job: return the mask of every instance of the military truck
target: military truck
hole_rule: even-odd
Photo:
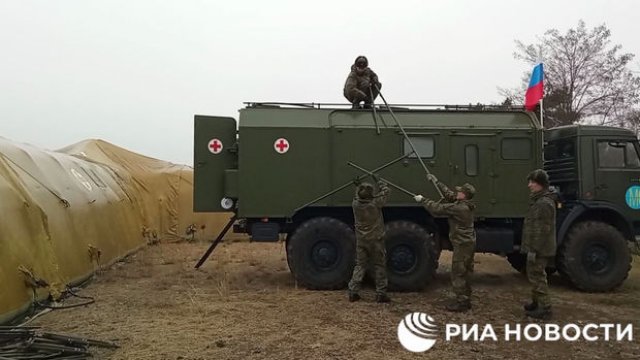
[[[595,126],[568,126],[544,131],[536,115],[521,109],[480,106],[389,105],[367,110],[349,109],[337,104],[293,104],[252,102],[240,111],[239,123],[234,118],[196,115],[194,141],[194,210],[200,212],[232,212],[234,216],[219,238],[233,225],[234,231],[249,234],[253,242],[285,240],[288,265],[298,283],[312,289],[337,289],[346,286],[353,268],[355,255],[352,206],[356,181],[371,181],[369,171],[395,186],[384,210],[389,285],[391,289],[410,291],[423,289],[434,276],[441,250],[450,248],[447,219],[434,217],[412,199],[411,194],[418,193],[434,199],[441,197],[426,177],[426,168],[446,184],[472,183],[477,188],[476,203],[477,252],[500,254],[506,257],[515,269],[522,271],[526,260],[519,252],[523,219],[529,206],[529,191],[526,185],[527,174],[535,168],[546,168],[560,197],[557,219],[558,251],[555,268],[578,288],[587,291],[608,291],[620,285],[627,276],[631,262],[629,244],[637,241],[640,229],[640,163],[637,138],[629,130]]]

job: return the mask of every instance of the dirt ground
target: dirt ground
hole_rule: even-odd
[[[555,307],[554,321],[559,324],[576,323],[634,323],[634,342],[628,342],[484,342],[440,341],[427,353],[415,354],[404,350],[398,341],[396,331],[399,321],[408,313],[417,311],[429,313],[438,323],[492,323],[497,329],[501,324],[528,323],[521,308],[530,293],[526,279],[511,268],[505,259],[494,255],[477,255],[475,264],[473,310],[465,314],[450,314],[441,309],[449,294],[448,279],[450,252],[443,252],[437,278],[429,288],[420,293],[391,293],[393,303],[375,304],[372,288],[364,292],[364,302],[348,303],[345,291],[311,291],[297,287],[288,269],[283,243],[252,243],[237,241],[222,244],[199,271],[192,268],[209,244],[202,243],[163,244],[149,247],[103,271],[80,293],[95,297],[97,302],[90,306],[52,312],[36,319],[32,324],[43,326],[46,331],[67,333],[116,342],[122,347],[114,351],[98,353],[97,359],[402,359],[429,358],[474,359],[532,359],[536,358],[597,359],[640,358],[640,268],[634,265],[629,278],[620,289],[608,294],[585,294],[572,289],[557,276],[553,276],[551,289]]]

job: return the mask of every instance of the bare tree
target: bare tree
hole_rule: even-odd
[[[551,127],[579,122],[586,122],[602,124],[611,124],[617,121],[639,102],[640,80],[628,67],[635,54],[621,52],[621,45],[612,45],[610,40],[611,32],[604,24],[589,30],[581,20],[577,28],[568,30],[565,35],[554,29],[549,30],[534,44],[526,44],[516,40],[517,49],[513,57],[533,65],[543,61],[545,74],[545,96],[544,100],[545,126]],[[528,83],[529,74],[525,74],[519,98],[515,90],[499,89],[502,95],[514,99],[521,98]]]
[[[620,117],[618,122],[616,125],[627,128],[634,132],[636,136],[640,135],[640,109],[636,108],[631,109],[624,114],[624,116]]]

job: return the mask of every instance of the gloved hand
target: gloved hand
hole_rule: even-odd
[[[428,174],[427,176],[427,180],[431,182],[435,182],[434,183],[438,181],[437,177],[436,176],[432,174]]]
[[[422,200],[426,199],[421,195],[419,194],[414,196],[414,200],[419,203],[424,201]]]
[[[380,177],[378,175],[374,174],[371,175],[373,179],[376,183],[380,182]]]
[[[536,253],[534,252],[528,252],[527,255],[527,262],[535,262],[536,258]]]
[[[354,185],[359,186],[361,183],[361,179],[359,177],[355,177],[352,182],[353,182]]]

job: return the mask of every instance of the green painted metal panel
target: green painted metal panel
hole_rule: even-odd
[[[332,158],[333,188],[365,173],[346,164],[352,162],[368,170],[372,170],[404,155],[403,138],[397,127],[382,128],[379,135],[374,127],[369,126],[368,128],[353,128],[335,127],[332,132]],[[416,158],[407,158],[390,166],[377,173],[382,177],[410,191],[435,197],[435,189],[426,182],[424,171]],[[393,188],[388,204],[416,206],[411,196]],[[331,205],[350,205],[354,195],[355,185],[346,190],[333,196]],[[438,154],[438,158],[424,159],[434,173],[440,172],[446,160],[445,153]],[[373,182],[372,178],[368,177],[364,181]],[[428,135],[436,138],[436,135]]]
[[[236,137],[236,122],[233,118],[196,115],[194,121],[194,212],[216,212],[229,211],[222,208],[220,202],[225,193],[224,184],[224,170],[237,168]]]
[[[240,174],[239,181],[239,217],[283,217],[290,216],[295,208],[303,204],[306,199],[311,200],[311,194],[327,192],[330,186],[329,140],[328,129],[300,128],[244,127],[241,121],[239,163]],[[276,143],[281,138],[287,145],[286,152],[281,153],[276,150]]]
[[[583,125],[570,125],[551,129],[545,132],[545,140],[549,143],[575,143],[576,158],[571,157],[566,159],[574,160],[575,164],[565,164],[564,167],[573,166],[576,170],[576,176],[573,182],[578,184],[574,200],[582,200],[603,201],[615,206],[629,219],[636,219],[640,217],[640,211],[632,208],[627,202],[627,191],[634,186],[640,186],[640,167],[631,165],[618,167],[604,166],[600,163],[598,143],[627,143],[638,151],[637,139],[634,133],[626,129],[611,127]],[[571,183],[561,183],[560,187],[561,191]],[[561,159],[565,154],[554,154]]]
[[[196,158],[196,179],[199,170],[221,173],[204,175],[196,187],[196,196],[209,196],[205,202],[211,209],[222,195],[238,194],[238,217],[291,217],[296,209],[342,185],[349,182],[363,173],[346,164],[351,162],[368,169],[373,169],[405,154],[408,147],[400,130],[388,111],[378,111],[375,119],[372,112],[337,109],[282,108],[267,106],[259,106],[240,110],[237,166],[233,163],[234,157],[220,158],[230,163],[226,168],[210,165],[212,156],[203,152],[200,156],[208,160],[203,167]],[[522,216],[526,210],[527,192],[526,186],[520,186],[529,171],[541,165],[541,131],[534,115],[523,112],[394,110],[409,135],[433,146],[433,155],[423,159],[429,170],[450,186],[467,181],[476,183],[479,188],[479,216]],[[436,190],[425,178],[425,173],[417,158],[413,157],[397,162],[378,173],[383,177],[415,193],[420,193],[432,198],[438,198]],[[500,156],[500,140],[511,135],[530,139],[532,148],[530,158],[525,161],[503,160]],[[317,202],[312,206],[350,206],[355,186],[349,187]],[[477,174],[470,177],[460,173],[460,166],[467,166],[464,149],[469,144],[477,147]],[[196,130],[196,147],[207,149],[203,144],[211,135],[198,137],[199,130],[210,134],[223,129],[220,118],[210,118],[207,126]],[[417,206],[411,197],[395,189],[389,201],[389,206]],[[227,169],[239,169],[226,172],[226,182],[217,178]],[[236,122],[230,121],[224,131],[230,131]],[[286,145],[286,151],[278,150],[278,141]],[[207,183],[210,189],[201,189]]]
[[[372,111],[367,111],[328,109],[296,108],[259,107],[255,108],[247,108],[240,110],[240,127],[263,127],[328,128],[332,126],[349,127],[366,127],[374,125]],[[430,128],[479,128],[512,129],[529,129],[539,127],[536,118],[530,113],[525,112],[455,111],[421,110],[395,110],[394,113],[402,124],[407,127]],[[377,111],[381,127],[385,121],[388,125],[396,125],[388,110]]]
[[[226,169],[224,172],[224,196],[229,198],[238,199],[238,186],[239,188],[238,179],[239,173],[237,169]]]
[[[242,109],[240,124],[240,137],[239,216],[244,217],[288,217],[297,208],[352,180],[363,173],[346,164],[351,161],[364,168],[374,169],[404,154],[406,145],[401,132],[388,111],[380,111],[374,121],[373,112],[330,109],[283,109],[269,107]],[[535,118],[524,112],[488,112],[398,111],[397,117],[412,138],[431,137],[436,150],[432,157],[423,159],[431,171],[443,181],[452,185],[473,180],[480,187],[478,216],[522,216],[526,210],[528,190],[524,181],[528,172],[541,165],[540,139]],[[411,191],[438,199],[435,188],[425,179],[425,172],[415,156],[396,163],[378,173],[383,177]],[[532,148],[530,159],[504,162],[498,154],[501,138],[515,135],[529,139]],[[460,175],[456,169],[465,163],[463,151],[465,144],[475,144],[479,150],[479,173],[472,179]],[[313,206],[350,206],[355,186],[350,186],[333,195],[314,203]],[[411,197],[395,189],[389,201],[390,206],[416,206]],[[275,143],[280,138],[287,139],[289,147],[285,153],[276,152]]]

